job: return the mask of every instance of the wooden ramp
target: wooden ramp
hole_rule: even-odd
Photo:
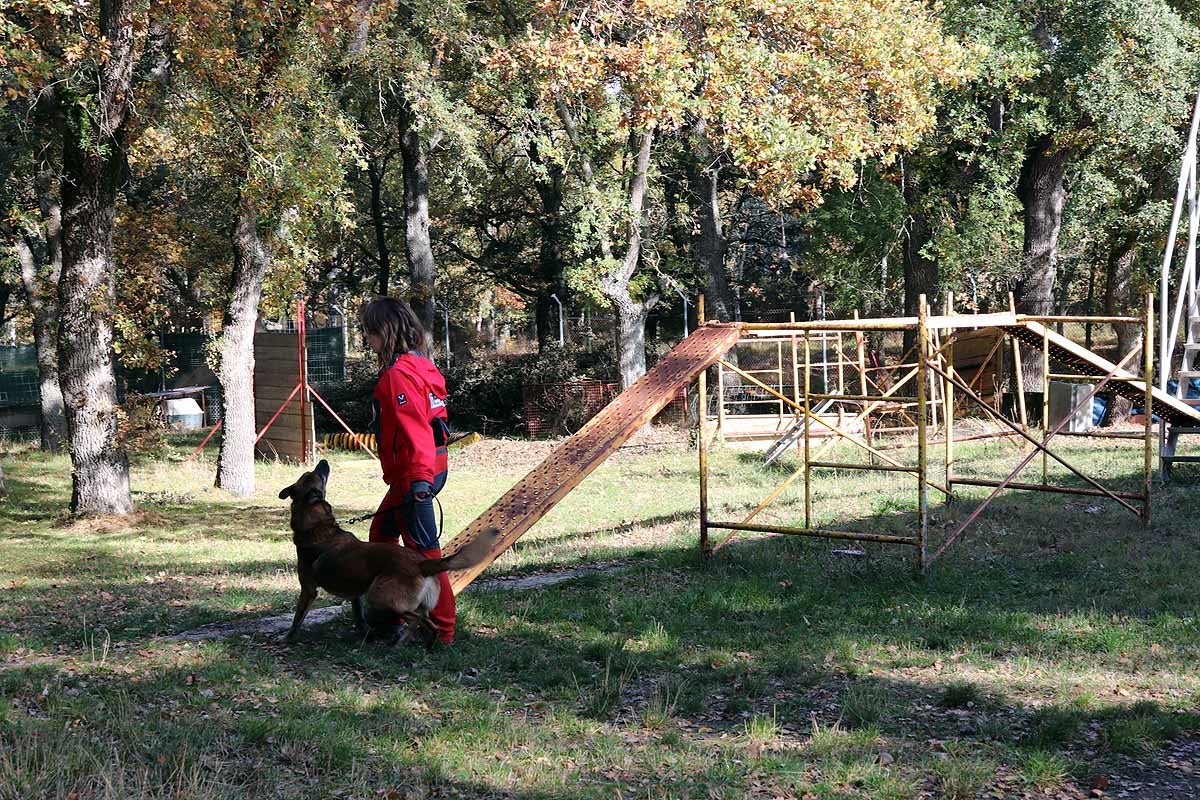
[[[500,531],[495,546],[486,561],[470,569],[451,572],[451,582],[456,594],[460,592],[598,466],[672,401],[700,372],[713,364],[735,346],[742,332],[739,325],[709,324],[693,333],[664,357],[658,365],[616,398],[574,435],[565,440],[544,460],[446,545],[445,555],[455,553],[489,527]]]
[[[1024,320],[1014,325],[1003,328],[1026,344],[1038,348],[1042,347],[1042,339],[1046,338],[1051,358],[1073,369],[1081,375],[1102,377],[1114,369],[1116,365],[1035,321]],[[1174,425],[1200,426],[1200,411],[1161,389],[1152,388],[1152,406],[1154,414]],[[1137,403],[1145,402],[1144,384],[1140,378],[1125,370],[1118,370],[1109,385],[1114,392]]]

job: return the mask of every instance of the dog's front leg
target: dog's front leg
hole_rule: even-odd
[[[368,627],[366,615],[361,597],[356,597],[351,600],[352,606],[353,627],[356,634],[361,636],[366,634]]]
[[[301,624],[312,602],[317,594],[317,584],[308,574],[302,563],[298,565],[301,589],[297,602],[296,610],[292,624],[286,636],[287,642],[293,642],[298,635]]]
[[[292,624],[286,636],[287,642],[293,642],[297,638],[302,621],[309,607],[317,594],[315,587],[313,588],[302,587],[301,592],[297,601],[297,606]]]

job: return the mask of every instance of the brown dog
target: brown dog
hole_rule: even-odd
[[[414,625],[419,629],[427,645],[432,645],[434,629],[428,613],[436,605],[440,592],[439,582],[434,576],[445,571],[473,566],[485,558],[495,537],[495,530],[487,532],[450,557],[439,559],[428,559],[408,548],[389,543],[363,542],[337,524],[325,494],[330,469],[327,461],[321,460],[313,471],[304,473],[296,482],[280,491],[279,499],[291,499],[291,527],[296,548],[300,593],[293,622],[287,636],[287,641],[294,641],[304,617],[319,588],[336,596],[352,600],[355,630],[362,634],[368,632],[362,601],[366,601],[373,615],[388,618],[401,614],[408,622],[406,636],[411,636]],[[389,643],[395,643],[397,637],[393,634]]]

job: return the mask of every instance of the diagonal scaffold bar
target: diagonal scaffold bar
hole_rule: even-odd
[[[1141,512],[1117,494],[1108,489],[1067,462],[1048,448],[1049,443],[1072,419],[1098,393],[1107,385],[1114,375],[1139,353],[1140,347],[1128,353],[1117,366],[1101,379],[1081,401],[1039,442],[1033,437],[1023,434],[1036,447],[1009,474],[1006,478],[998,483],[989,495],[946,539],[930,559],[931,563],[941,557],[1004,489],[1010,487],[1017,476],[1039,453],[1054,459],[1073,473],[1092,485],[1100,495],[1108,497],[1126,508],[1136,515],[1141,516]],[[937,367],[930,365],[931,370],[964,391],[972,401],[984,408],[991,410],[977,395],[956,379],[949,376]],[[1032,488],[1036,485],[1023,485],[1011,487],[1025,489]]]
[[[996,412],[974,393],[969,390],[956,378],[952,379],[936,366],[930,365],[930,369],[944,379],[949,380],[955,384],[956,388],[963,390],[976,404],[992,413],[996,419],[1018,431],[1021,436],[1035,446],[1035,454],[1039,452],[1051,458],[1083,480],[1112,499],[1125,506],[1136,514],[1141,513],[1123,501],[1106,488],[1058,455],[1042,445],[1037,439],[1025,432],[998,412]],[[1103,383],[1107,384],[1111,376],[1103,378]],[[1095,395],[1094,391],[1087,396],[1089,400]]]

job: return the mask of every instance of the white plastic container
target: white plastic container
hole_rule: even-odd
[[[190,398],[170,399],[166,401],[167,424],[170,429],[177,430],[193,430],[203,427],[203,411],[195,399]]]

